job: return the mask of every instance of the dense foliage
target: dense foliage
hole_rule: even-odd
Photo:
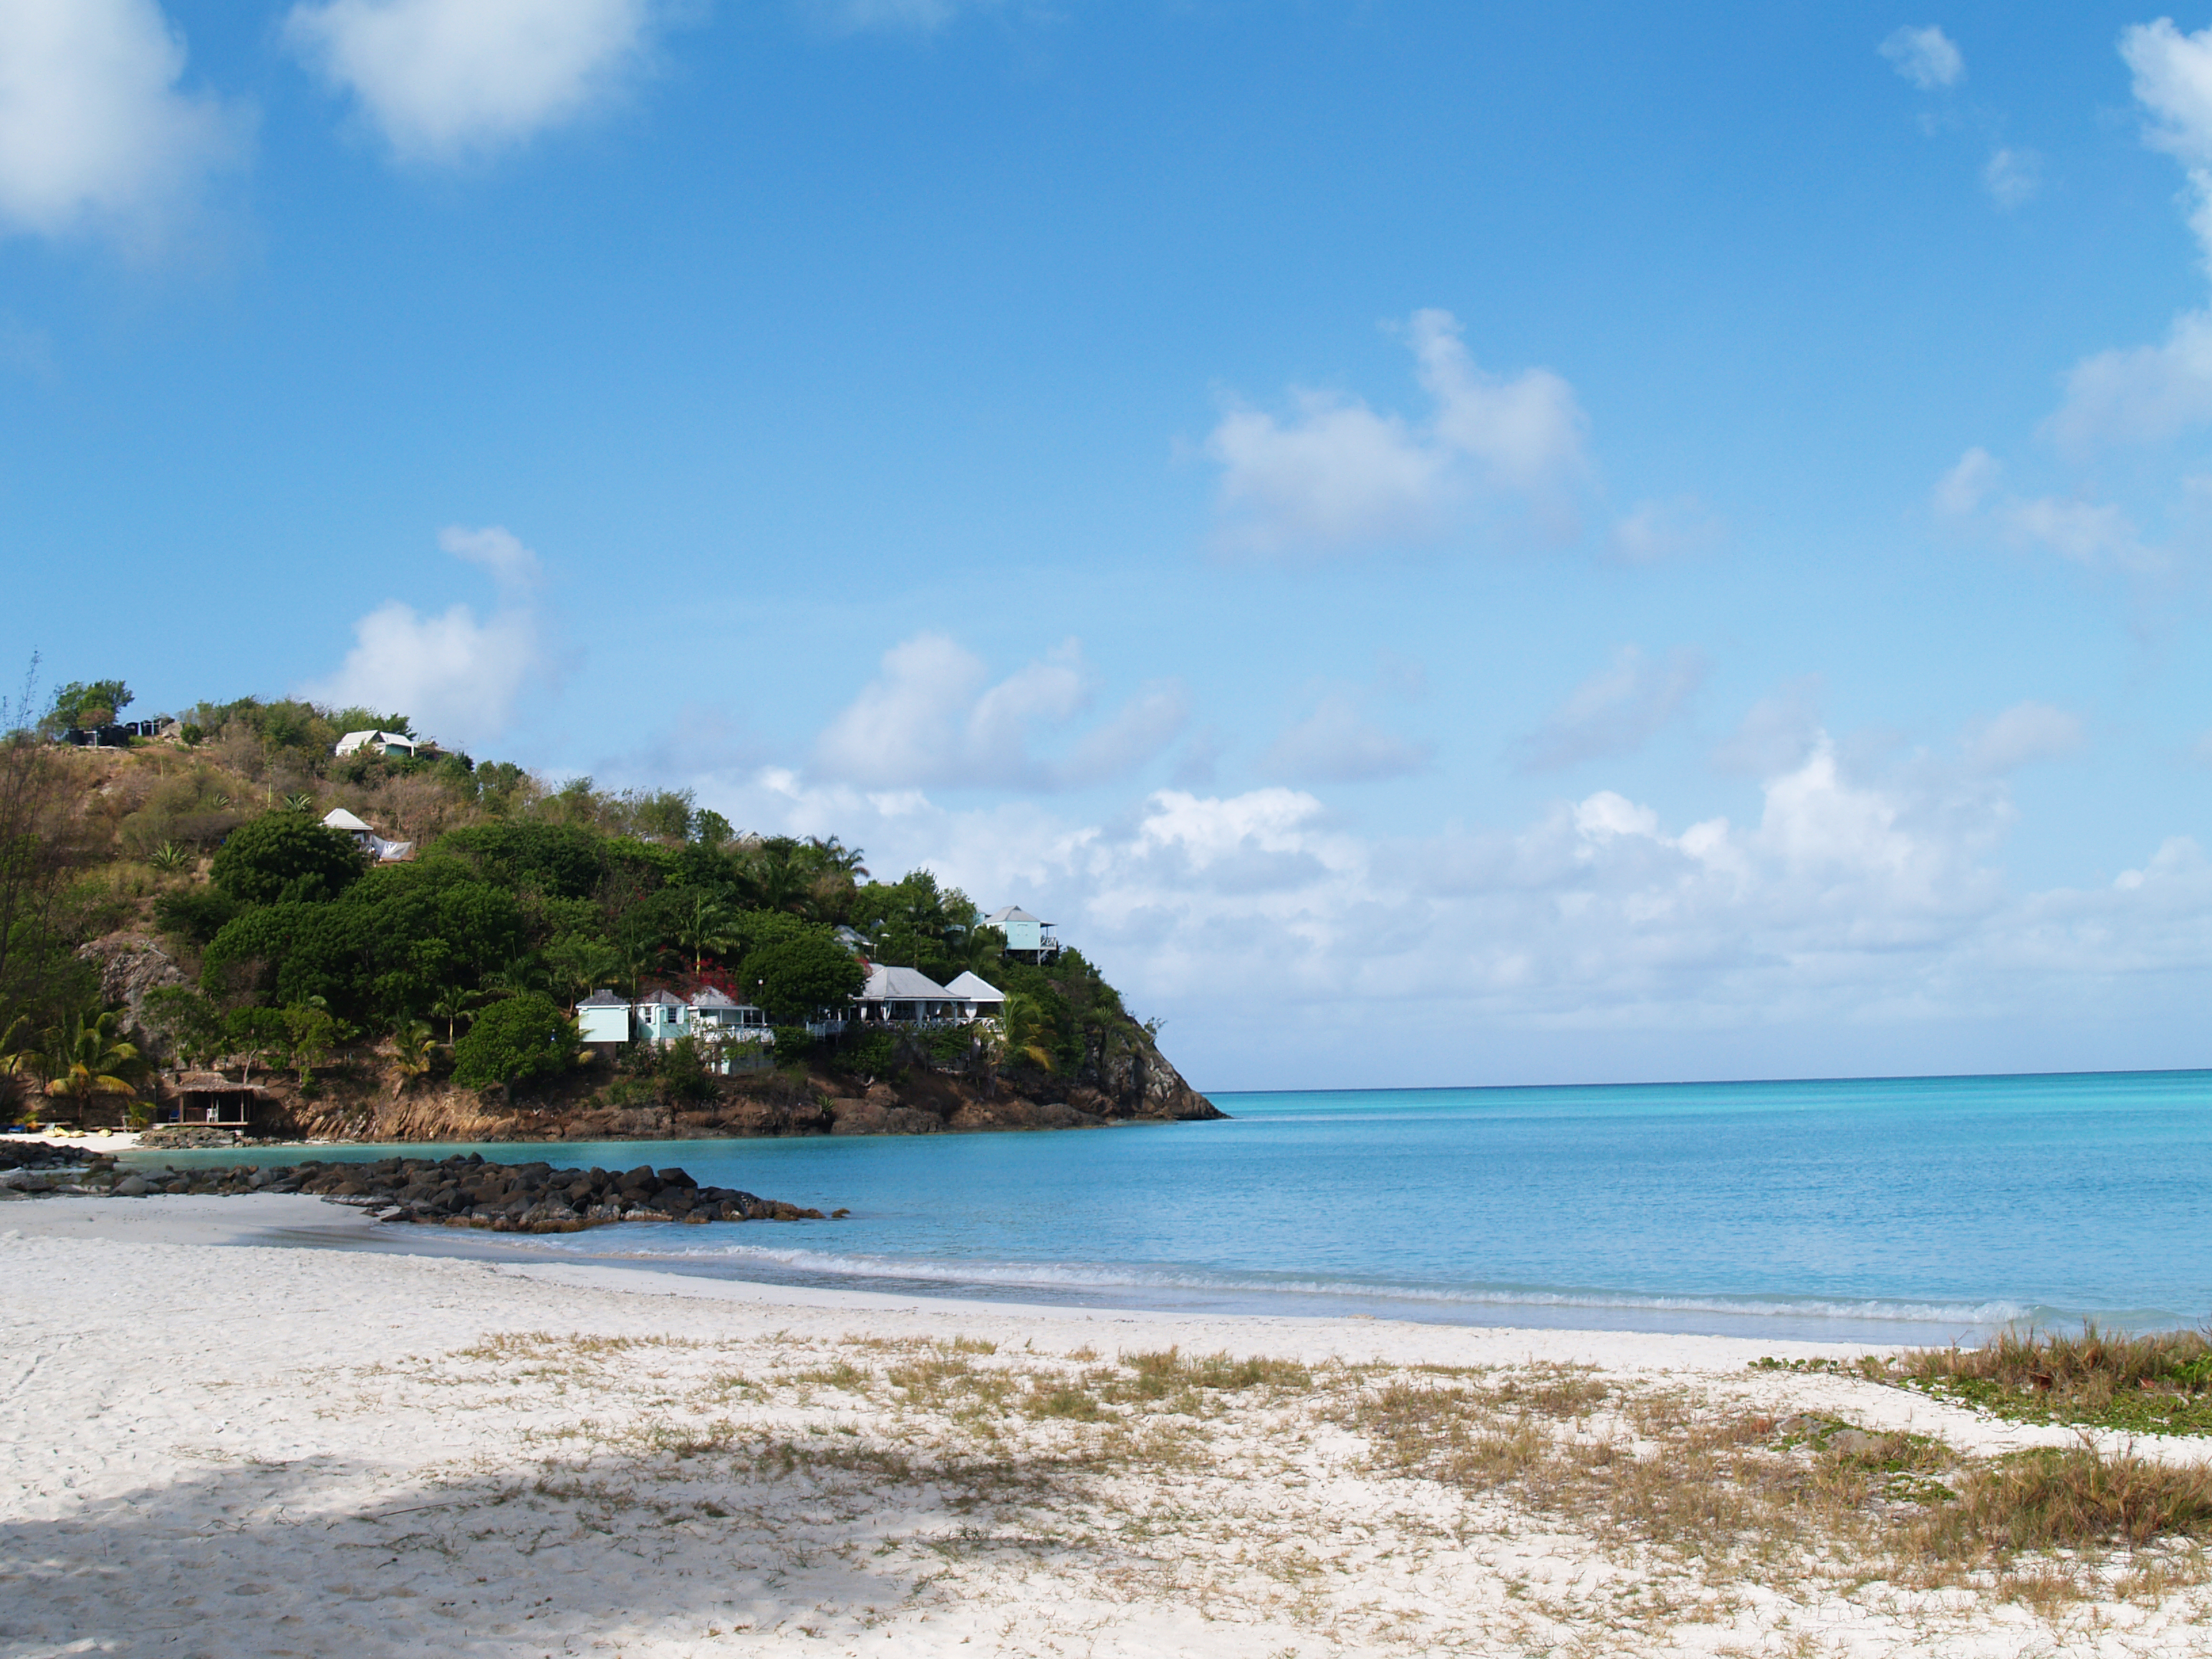
[[[568,1006],[600,986],[636,997],[657,987],[714,985],[764,1010],[776,1030],[775,1057],[883,1076],[914,1064],[1039,1068],[1072,1077],[1109,1059],[1128,1034],[1118,997],[1073,951],[1045,969],[1009,959],[973,902],[925,871],[872,880],[860,852],[833,838],[742,836],[684,791],[601,791],[586,777],[552,787],[516,768],[451,753],[334,756],[331,748],[347,730],[412,731],[401,714],[249,699],[187,710],[181,741],[137,741],[127,757],[43,742],[39,728],[130,700],[116,679],[68,686],[34,723],[25,702],[1,702],[0,821],[0,1113],[39,1092],[88,1101],[143,1083],[155,1053],[176,1064],[288,1066],[309,1087],[318,1070],[365,1041],[398,1056],[402,1087],[430,1069],[442,1042],[464,1085],[530,1083],[565,1069],[575,1054]],[[809,1037],[806,1024],[843,1011],[865,980],[860,954],[948,982],[971,968],[1015,996],[1004,1034],[855,1032],[823,1044]],[[127,1030],[150,1051],[139,1054],[77,945],[131,927],[155,930],[194,981],[148,995]],[[319,818],[339,805],[420,849],[410,862],[375,865]],[[702,1056],[690,1050],[632,1058],[675,1097],[710,1087]]]

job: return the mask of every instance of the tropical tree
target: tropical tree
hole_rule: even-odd
[[[586,994],[599,986],[611,984],[622,975],[625,965],[621,953],[604,938],[577,931],[559,935],[544,950],[544,959],[556,985],[574,994]]]
[[[211,861],[210,876],[216,887],[241,903],[265,905],[289,901],[319,902],[334,898],[365,872],[365,860],[349,837],[296,812],[270,812],[241,825],[229,835]]]
[[[296,1005],[283,1010],[283,1024],[291,1064],[296,1068],[300,1085],[304,1088],[312,1082],[314,1067],[325,1065],[340,1035],[337,1021],[319,1003]]]
[[[486,1010],[454,1048],[456,1064],[453,1080],[465,1088],[528,1081],[556,1074],[573,1064],[580,1046],[576,1026],[550,999],[539,993],[527,993],[502,1001]]]
[[[16,1102],[29,1081],[43,1075],[45,1058],[28,1015],[16,1017],[0,1035],[0,1121],[12,1121]]]
[[[135,1097],[136,1086],[121,1073],[133,1068],[140,1055],[137,1047],[119,1037],[116,1012],[82,1011],[72,1012],[56,1030],[47,1073],[46,1094],[74,1103],[80,1121],[93,1098],[101,1096]]]
[[[273,1048],[280,1047],[287,1036],[283,1012],[264,1006],[247,1006],[234,1011],[225,1020],[224,1042],[228,1052],[243,1057],[242,1080],[250,1084],[252,1065]]]
[[[411,1021],[395,1035],[395,1066],[400,1078],[395,1087],[395,1097],[432,1068],[435,1035],[426,1021]]]
[[[212,1003],[200,993],[183,985],[158,988],[147,994],[139,1015],[141,1024],[165,1040],[179,1067],[208,1061],[222,1050],[225,1031],[222,1018]]]
[[[1007,996],[1000,1018],[999,1045],[1004,1060],[1029,1061],[1047,1071],[1053,1070],[1053,1057],[1048,1044],[1050,1030],[1043,1009],[1032,997],[1018,993]]]
[[[702,969],[704,954],[721,955],[741,940],[735,917],[729,907],[704,892],[693,894],[678,915],[674,936],[676,942],[693,954],[695,976]]]
[[[457,1020],[470,1016],[472,1010],[484,1000],[480,993],[450,984],[440,991],[436,998],[429,1006],[428,1012],[433,1018],[446,1021],[449,1046],[455,1041],[454,1030]]]

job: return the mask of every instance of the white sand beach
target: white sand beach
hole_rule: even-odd
[[[768,1287],[625,1270],[241,1243],[274,1229],[341,1239],[374,1224],[317,1199],[27,1199],[0,1206],[7,1342],[0,1366],[0,1653],[629,1655],[995,1653],[1048,1655],[1723,1654],[2212,1654],[2202,1557],[2179,1544],[2122,1559],[1917,1579],[1819,1537],[1758,1548],[1717,1521],[1645,1525],[1617,1475],[1705,1457],[1706,1425],[1750,1423],[1770,1441],[1799,1413],[1932,1437],[1968,1455],[2075,1439],[2069,1431],[2012,1426],[1846,1376],[1749,1369],[1753,1359],[1856,1356],[1805,1343],[1262,1317],[1194,1318]],[[1468,1407],[1444,1438],[1407,1437],[1391,1413],[1443,1392]],[[2203,1442],[2142,1445],[2172,1461],[2204,1455]]]

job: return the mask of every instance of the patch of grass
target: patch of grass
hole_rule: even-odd
[[[1969,1470],[1959,1482],[1957,1501],[1929,1520],[1923,1547],[1952,1557],[2144,1545],[2163,1538],[2212,1536],[2212,1470],[2200,1465],[2167,1466],[2127,1453],[2108,1456],[2085,1447],[2039,1449],[2004,1456]]]
[[[2130,1335],[2102,1332],[2091,1323],[2078,1334],[2005,1332],[1978,1348],[1917,1351],[1901,1356],[1884,1367],[1881,1379],[2018,1421],[2104,1427],[2131,1433],[2212,1435],[2212,1334],[2197,1331]]]

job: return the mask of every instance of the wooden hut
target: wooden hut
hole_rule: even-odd
[[[256,1085],[234,1081],[215,1073],[188,1073],[162,1091],[156,1103],[156,1121],[162,1124],[218,1127],[247,1130],[259,1127],[269,1097]]]

